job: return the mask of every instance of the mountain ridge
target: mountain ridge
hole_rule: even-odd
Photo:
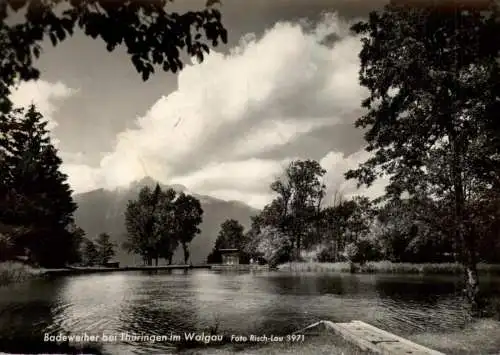
[[[221,224],[225,219],[236,219],[246,228],[250,227],[251,221],[250,217],[259,213],[259,210],[247,205],[241,201],[228,201],[190,191],[183,185],[168,185],[160,183],[149,177],[132,182],[128,187],[109,190],[101,188],[73,195],[78,207],[74,214],[76,224],[84,230],[87,238],[94,239],[100,233],[104,232],[110,234],[112,241],[117,244],[115,259],[122,265],[130,265],[139,264],[142,260],[139,256],[126,253],[121,246],[126,240],[126,234],[124,214],[128,200],[137,198],[139,190],[145,186],[154,187],[158,182],[162,189],[173,188],[178,192],[184,192],[200,199],[201,204],[204,211],[202,224],[200,225],[201,233],[194,238],[190,245],[191,263],[196,264],[204,263],[214,244]],[[179,247],[174,254],[174,262],[180,262],[182,258],[182,251]]]

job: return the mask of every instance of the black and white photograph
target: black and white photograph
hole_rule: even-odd
[[[377,355],[500,355],[500,1],[485,0],[0,0],[0,354],[86,354],[103,355],[152,354]]]

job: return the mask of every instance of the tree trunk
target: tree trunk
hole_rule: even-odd
[[[300,233],[298,233],[296,239],[296,257],[295,255],[296,261],[300,261],[301,257],[300,253],[301,245],[301,237]]]
[[[461,153],[464,148],[458,141],[455,132],[451,131],[450,135],[452,150],[452,163],[451,170],[453,182],[454,203],[455,207],[454,224],[456,241],[459,243],[462,254],[462,262],[464,267],[465,279],[465,291],[471,310],[472,315],[477,315],[478,310],[479,285],[479,281],[477,269],[476,248],[475,238],[473,234],[465,230],[465,199],[464,186],[462,174]]]
[[[479,281],[476,261],[474,255],[469,255],[467,262],[465,266],[465,280],[466,288],[465,290],[467,298],[470,304],[472,314],[477,316],[480,310],[479,307]]]
[[[172,265],[173,254],[170,254],[168,258],[168,264],[171,265]]]
[[[155,261],[155,266],[158,266],[158,262],[159,260],[158,256],[156,256]]]
[[[184,254],[184,264],[187,265],[189,257],[189,252],[187,243],[183,243],[182,245]]]

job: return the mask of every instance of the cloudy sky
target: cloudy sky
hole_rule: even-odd
[[[271,199],[269,184],[276,178],[291,159],[317,159],[328,172],[325,179],[330,194],[340,189],[346,195],[362,192],[374,196],[380,192],[383,184],[379,183],[368,191],[356,191],[354,182],[344,182],[343,173],[368,157],[363,148],[362,131],[353,127],[354,120],[362,114],[360,103],[366,92],[358,84],[358,56],[360,41],[348,32],[350,22],[382,6],[385,1],[337,0],[232,0],[223,2],[223,21],[229,32],[229,44],[212,52],[202,64],[190,63],[179,75],[159,72],[144,84],[122,47],[109,54],[101,40],[93,40],[78,33],[71,39],[54,48],[48,42],[37,65],[42,71],[41,81],[22,84],[13,95],[14,102],[21,106],[34,102],[48,119],[73,190],[78,193],[102,187],[110,189],[126,185],[145,176],[150,176],[164,183],[182,184],[192,191],[228,200],[239,200],[260,208]],[[184,0],[176,5],[176,11],[202,6],[203,0]]]

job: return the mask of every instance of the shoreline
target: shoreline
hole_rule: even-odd
[[[47,268],[36,268],[16,261],[0,262],[0,287],[40,277],[65,276],[117,272],[140,271],[185,270],[202,269],[227,272],[234,271],[269,271],[302,273],[311,272],[321,273],[323,272],[343,274],[350,274],[354,273],[365,274],[424,275],[463,275],[463,265],[456,263],[394,263],[386,261],[368,262],[362,265],[356,264],[352,265],[348,262],[327,263],[311,262],[292,262],[281,264],[272,269],[265,267],[254,268],[247,264],[231,265],[208,264],[200,265],[178,265],[144,266],[104,267],[85,267]],[[482,275],[500,275],[500,264],[490,264],[478,263],[478,272]]]
[[[315,262],[291,262],[278,265],[277,269],[281,271],[302,272],[325,272],[348,273],[373,274],[398,274],[402,275],[406,274],[423,275],[462,275],[464,272],[463,266],[458,263],[395,263],[387,261],[379,261],[375,262],[367,262],[362,265],[356,263],[352,264],[348,262],[325,263]],[[500,275],[500,264],[491,264],[479,263],[477,266],[479,274],[487,274]]]

